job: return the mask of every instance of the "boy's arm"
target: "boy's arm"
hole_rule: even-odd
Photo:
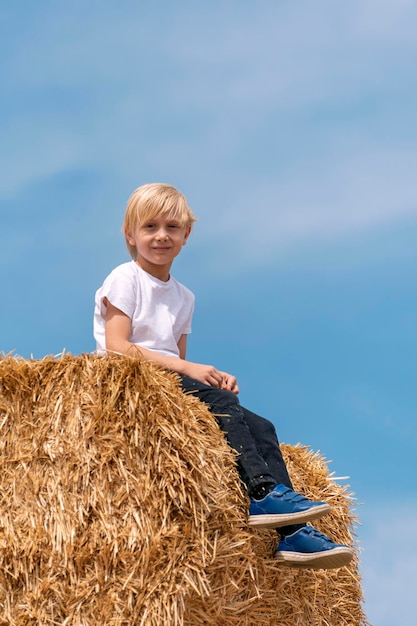
[[[222,381],[219,387],[223,388],[221,389],[229,390],[237,394],[239,393],[239,389],[236,378],[232,375],[225,372],[219,371],[222,377]],[[183,334],[178,343],[180,358],[185,360],[186,358],[187,339],[187,335]]]
[[[170,357],[134,344],[129,341],[131,333],[131,320],[126,314],[106,300],[106,316],[105,327],[106,351],[130,355],[141,355],[147,360],[158,364],[163,367],[197,380],[211,386],[230,389],[235,392],[237,385],[234,378],[210,365],[199,364],[185,360],[186,352],[186,335],[182,335],[178,344],[181,358]]]
[[[187,340],[187,336],[188,335],[185,334],[181,335],[180,339],[177,345],[178,345],[179,350],[180,358],[184,360],[186,359]]]

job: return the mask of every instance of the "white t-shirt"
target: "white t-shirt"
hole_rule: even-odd
[[[134,262],[130,261],[115,268],[105,280],[102,286],[97,290],[95,298],[94,327],[94,334],[98,353],[106,350],[105,335],[105,325],[106,307],[103,301],[105,297],[114,306],[119,309],[131,319],[132,327],[130,342],[165,355],[179,357],[178,342],[181,336],[191,332],[191,323],[194,306],[194,294],[171,276],[167,282],[162,281],[147,273]]]

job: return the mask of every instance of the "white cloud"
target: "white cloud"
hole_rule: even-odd
[[[375,40],[383,40],[386,42],[398,41],[398,33],[401,33],[401,44],[415,43],[415,33],[414,24],[417,17],[417,4],[416,0],[397,0],[394,2],[391,0],[357,0],[353,3],[356,5],[357,19],[360,31],[364,33],[366,37],[371,37]]]
[[[184,16],[178,16],[178,21],[161,46],[172,50],[174,62],[184,70],[177,84],[177,95],[194,103],[204,101],[209,109],[216,105],[253,109],[261,106],[271,110],[280,110],[348,97],[359,89],[372,92],[378,86],[389,84],[395,76],[387,76],[387,70],[394,68],[399,59],[404,63],[404,53],[416,46],[412,19],[417,19],[417,3],[409,3],[409,8],[386,1],[384,5],[392,5],[389,12],[372,2],[363,5],[362,0],[342,4],[326,1],[313,3],[304,2],[288,5],[266,2],[250,11],[239,11],[238,15],[224,7],[222,11],[212,5],[205,13],[195,12],[178,40],[176,28]],[[196,86],[194,90],[183,90],[183,86],[192,83]]]
[[[398,91],[410,89],[407,60],[417,45],[410,37],[417,12],[417,3],[405,0],[395,3],[357,0],[345,5],[323,0],[318,3],[283,4],[270,1],[256,7],[246,2],[242,7],[216,2],[191,10],[188,3],[182,3],[168,16],[156,6],[143,11],[133,2],[118,10],[105,1],[97,12],[80,4],[61,12],[38,13],[24,27],[10,48],[5,83],[20,106],[7,110],[7,131],[3,136],[0,164],[3,172],[0,194],[12,193],[37,180],[46,180],[60,171],[90,167],[123,182],[161,175],[203,199],[198,210],[209,238],[211,217],[218,218],[225,237],[238,247],[250,242],[266,244],[255,253],[266,260],[273,251],[270,245],[293,246],[303,241],[337,237],[415,213],[417,152],[395,138],[396,113],[388,113],[388,128],[378,127],[379,136],[367,134],[367,119],[360,119],[360,109],[353,126],[356,143],[342,121],[326,129],[326,107],[346,106],[370,95],[382,102],[395,85]],[[289,126],[281,154],[268,146],[268,129]],[[294,146],[284,168],[272,167],[267,180],[264,172],[277,155],[283,161]],[[255,214],[261,209],[268,230],[253,228]],[[321,136],[303,138],[304,127],[323,128]],[[322,121],[307,122],[314,111]],[[252,145],[260,136],[258,149],[252,152]],[[215,187],[205,196],[204,185]],[[302,154],[309,147],[311,156]]]
[[[82,141],[69,129],[65,129],[59,124],[37,118],[30,115],[20,122],[18,128],[11,126],[2,134],[7,150],[0,150],[0,167],[3,174],[0,186],[0,194],[6,197],[19,189],[36,182],[48,179],[61,172],[68,171],[79,166],[82,159]]]
[[[417,182],[413,174],[417,169],[417,153],[397,149],[390,152],[361,151],[340,157],[332,163],[322,160],[310,166],[305,165],[292,172],[290,176],[280,178],[272,184],[256,184],[240,185],[239,193],[234,195],[234,201],[225,213],[220,210],[218,215],[224,236],[232,241],[237,238],[246,242],[245,248],[248,259],[271,256],[271,252],[279,248],[284,250],[293,245],[307,241],[334,239],[343,235],[377,227],[389,221],[417,214]]]

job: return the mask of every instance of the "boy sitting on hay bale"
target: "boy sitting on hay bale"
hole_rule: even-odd
[[[238,454],[237,461],[239,474],[247,489],[250,498],[249,525],[258,528],[277,528],[281,538],[275,554],[276,559],[289,566],[316,568],[337,568],[347,564],[353,557],[353,550],[348,546],[336,543],[305,522],[322,517],[331,509],[326,502],[312,502],[294,490],[280,448],[273,424],[241,406],[237,397],[239,388],[235,377],[212,366],[186,361],[187,334],[191,333],[191,322],[194,306],[194,295],[170,275],[172,263],[186,243],[196,219],[188,205],[186,198],[174,187],[164,184],[147,184],[135,190],[128,201],[123,227],[128,249],[133,260],[114,269],[97,292],[95,301],[94,332],[98,351],[138,356],[179,374],[183,390],[196,396],[208,406],[229,444]]]

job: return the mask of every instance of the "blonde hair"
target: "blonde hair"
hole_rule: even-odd
[[[131,195],[127,203],[122,230],[125,236],[127,248],[132,258],[135,259],[137,254],[136,247],[128,242],[127,233],[131,232],[144,223],[162,215],[166,215],[171,219],[178,220],[182,226],[191,226],[197,220],[189,206],[185,196],[172,185],[161,183],[149,183],[137,188]]]

